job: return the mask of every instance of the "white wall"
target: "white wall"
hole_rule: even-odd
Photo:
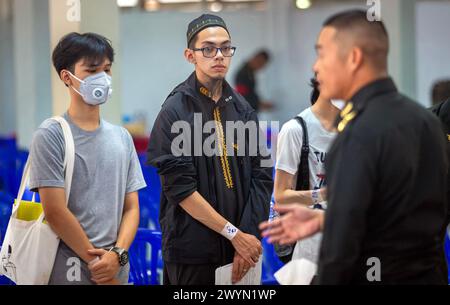
[[[277,107],[274,113],[262,117],[265,119],[274,119],[284,122],[308,106],[310,89],[307,83],[312,74],[312,66],[316,56],[313,47],[324,20],[334,13],[352,8],[365,8],[366,1],[359,1],[340,3],[318,3],[309,10],[301,11],[293,8],[293,1],[287,0],[269,1],[268,12],[245,11],[220,14],[229,25],[234,44],[239,48],[228,77],[231,82],[238,66],[253,52],[261,47],[266,47],[274,54],[272,64],[260,76],[259,90],[265,99],[273,99]],[[123,55],[122,70],[122,100],[124,112],[130,114],[136,111],[146,111],[150,129],[163,101],[173,87],[186,78],[193,69],[183,58],[183,50],[185,46],[185,33],[188,22],[200,14],[175,12],[148,13],[135,10],[122,12],[121,23]],[[430,92],[433,82],[441,78],[450,77],[450,48],[448,29],[450,29],[450,2],[442,1],[417,1],[416,14],[402,11],[410,4],[404,0],[383,0],[382,18],[384,19],[391,37],[390,72],[401,91],[427,107],[430,103]],[[416,29],[407,30],[411,17]],[[416,55],[408,45],[416,46]]]
[[[280,56],[280,60],[286,61],[285,68],[279,72],[279,75],[274,75],[273,79],[275,92],[283,97],[280,101],[280,110],[276,113],[277,119],[283,122],[291,118],[297,114],[302,110],[310,106],[310,95],[311,89],[308,84],[313,75],[312,68],[316,58],[316,53],[314,49],[319,33],[325,20],[335,13],[349,9],[362,8],[365,7],[357,4],[334,4],[318,5],[311,9],[304,11],[293,9],[289,10],[288,18],[285,29],[287,33],[289,44],[287,48]]]
[[[26,148],[31,144],[32,136],[37,127],[52,113],[52,102],[50,74],[51,72],[49,25],[48,26],[49,14],[48,0],[13,0],[13,7],[14,11],[13,32],[14,57],[11,59],[14,63],[14,104],[16,115],[16,123],[15,130],[17,134],[19,147]]]
[[[140,11],[129,11],[123,13],[121,18],[122,30],[121,44],[122,50],[122,106],[125,114],[132,114],[139,111],[145,111],[151,127],[165,99],[174,87],[186,79],[193,71],[193,66],[186,61],[183,54],[186,43],[186,31],[188,23],[199,15],[199,13],[164,12],[156,13],[148,13]],[[228,24],[234,44],[238,47],[237,52],[233,60],[230,75],[234,74],[239,65],[256,49],[265,45],[262,30],[264,19],[264,13],[247,11],[233,14],[220,14]],[[232,76],[228,79],[232,83]]]
[[[12,13],[12,5],[10,0],[0,0],[0,135],[11,135],[15,130],[15,116],[13,79],[14,77],[13,50]]]
[[[251,54],[262,47],[268,48],[273,55],[273,61],[265,71],[259,74],[259,90],[264,98],[273,100],[277,107],[273,114],[260,116],[263,119],[279,120],[282,124],[309,106],[310,87],[308,86],[309,80],[313,76],[312,68],[315,58],[314,44],[324,20],[334,13],[351,8],[365,7],[359,2],[341,4],[337,3],[322,5],[320,4],[307,11],[300,11],[294,8],[293,1],[287,0],[270,1],[269,9],[265,12],[245,11],[220,14],[229,26],[233,42],[238,48],[237,54],[234,58],[228,79],[232,84],[237,69]],[[202,13],[163,12],[148,13],[137,10],[123,11],[121,19],[122,31],[121,38],[123,59],[121,68],[122,74],[122,100],[124,112],[130,114],[140,111],[146,112],[150,130],[163,102],[172,89],[193,71],[193,67],[184,60],[183,51],[186,45],[185,35],[187,24]]]
[[[417,59],[417,81],[418,99],[424,106],[431,106],[431,91],[434,82],[443,78],[450,79],[450,2],[437,2],[419,2],[417,6],[416,19],[417,39],[416,37]]]
[[[259,75],[259,88],[264,98],[273,99],[278,108],[274,113],[262,118],[279,120],[283,122],[307,107],[310,89],[307,84],[312,74],[311,68],[315,58],[313,46],[323,21],[333,13],[350,8],[363,7],[366,1],[357,1],[353,4],[349,3],[319,4],[306,11],[295,10],[292,0],[274,0],[269,2],[268,12],[246,11],[220,14],[229,25],[234,44],[238,47],[229,76],[230,83],[239,66],[255,51],[265,46],[273,53],[273,61],[266,71]],[[186,24],[201,13],[162,12],[158,13],[148,13],[138,10],[123,10],[119,17],[121,59],[118,63],[120,72],[120,82],[122,89],[118,94],[123,114],[132,114],[137,111],[146,111],[150,130],[162,103],[172,88],[185,79],[194,69],[184,59]],[[450,77],[450,44],[448,38],[450,2],[419,2],[416,11],[416,34],[417,98],[423,105],[429,105],[431,87],[434,81],[446,77]],[[19,56],[20,52],[13,50],[14,42],[12,20],[6,19],[1,4],[8,0],[0,0],[0,134],[17,131],[17,90],[29,84],[15,85],[14,56]],[[40,5],[36,11],[33,22],[32,44],[37,52],[33,52],[33,64],[30,68],[22,65],[20,74],[26,76],[27,69],[31,69],[36,87],[35,93],[38,103],[32,107],[37,110],[32,120],[24,121],[31,126],[21,126],[27,130],[33,130],[42,118],[52,115],[48,92],[49,80],[48,74],[53,73],[49,57],[51,50],[44,50],[49,42],[49,36],[44,29],[47,23],[45,5]],[[387,15],[388,30],[394,34],[399,32],[398,23],[392,22],[399,14]],[[406,55],[397,51],[392,54],[389,62],[395,62],[398,56]],[[402,74],[399,70],[392,69],[395,79]],[[384,5],[391,5],[392,0],[383,0]],[[31,21],[16,23],[23,27]],[[394,47],[400,43],[394,40]],[[46,3],[40,0],[35,3]]]
[[[0,135],[10,135],[15,133],[19,136],[19,145],[24,148],[28,147],[33,132],[40,123],[51,114],[51,106],[50,75],[51,65],[49,47],[48,20],[48,5],[47,0],[35,0],[31,1],[21,0],[0,0]]]

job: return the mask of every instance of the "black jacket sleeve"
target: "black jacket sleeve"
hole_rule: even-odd
[[[178,204],[195,192],[197,188],[196,170],[193,163],[192,155],[180,155],[173,151],[172,144],[174,139],[180,135],[171,131],[173,124],[180,120],[179,116],[174,105],[180,100],[181,95],[177,94],[169,98],[165,103],[155,122],[151,133],[147,155],[147,159],[149,164],[156,167],[161,178],[161,184],[162,190],[169,203]]]
[[[257,154],[256,156],[251,157],[251,174],[249,195],[241,219],[239,227],[243,232],[254,235],[259,238],[260,236],[260,232],[258,227],[260,223],[267,220],[269,215],[270,202],[273,189],[273,179],[272,177],[273,169],[271,157],[266,148],[264,142],[258,145]],[[249,120],[255,121],[259,128],[259,122],[256,113],[253,110]],[[262,137],[261,133],[258,137]]]

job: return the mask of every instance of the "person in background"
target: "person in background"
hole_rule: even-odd
[[[257,84],[256,73],[260,71],[265,68],[270,61],[270,55],[268,51],[264,50],[260,50],[249,60],[242,65],[235,77],[235,85],[236,91],[242,95],[247,101],[251,106],[251,107],[257,111],[265,111],[270,110],[274,107],[270,102],[261,100],[257,92]]]
[[[331,101],[320,95],[319,85],[316,79],[312,79],[311,84],[313,88],[311,95],[311,102],[312,106],[301,112],[298,116],[284,124],[278,137],[276,171],[274,187],[275,203],[280,204],[294,203],[319,209],[326,209],[326,186],[325,163],[327,152],[337,134],[334,125],[336,118],[340,111]],[[321,237],[321,233],[311,238],[297,243],[297,253],[301,256],[308,253],[314,253],[309,259],[316,264]],[[290,256],[285,258],[279,257],[284,262],[290,261]],[[302,257],[294,257],[294,260]]]
[[[441,103],[442,103],[448,99],[450,99],[450,80],[442,80],[437,82],[433,85],[432,94],[432,102],[433,106],[435,106]]]

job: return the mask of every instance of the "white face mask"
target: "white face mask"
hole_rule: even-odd
[[[342,109],[344,108],[346,103],[344,102],[346,101],[340,100],[331,100],[331,102],[334,106],[340,110],[344,110]]]
[[[112,94],[112,78],[107,73],[103,72],[93,75],[87,77],[83,80],[81,80],[74,75],[69,71],[68,71],[73,78],[77,79],[80,83],[80,91],[76,90],[72,85],[72,89],[80,95],[87,104],[94,106],[100,105],[106,103]]]

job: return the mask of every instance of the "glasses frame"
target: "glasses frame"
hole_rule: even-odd
[[[195,51],[202,51],[203,56],[206,58],[213,58],[218,55],[219,50],[224,57],[232,57],[235,55],[237,47],[229,47],[230,48],[232,52],[230,56],[225,56],[222,49],[224,48],[228,48],[228,45],[227,47],[212,47],[194,48],[190,50]],[[211,48],[215,49],[215,52],[213,56],[207,56],[205,55],[205,51],[207,48]]]

